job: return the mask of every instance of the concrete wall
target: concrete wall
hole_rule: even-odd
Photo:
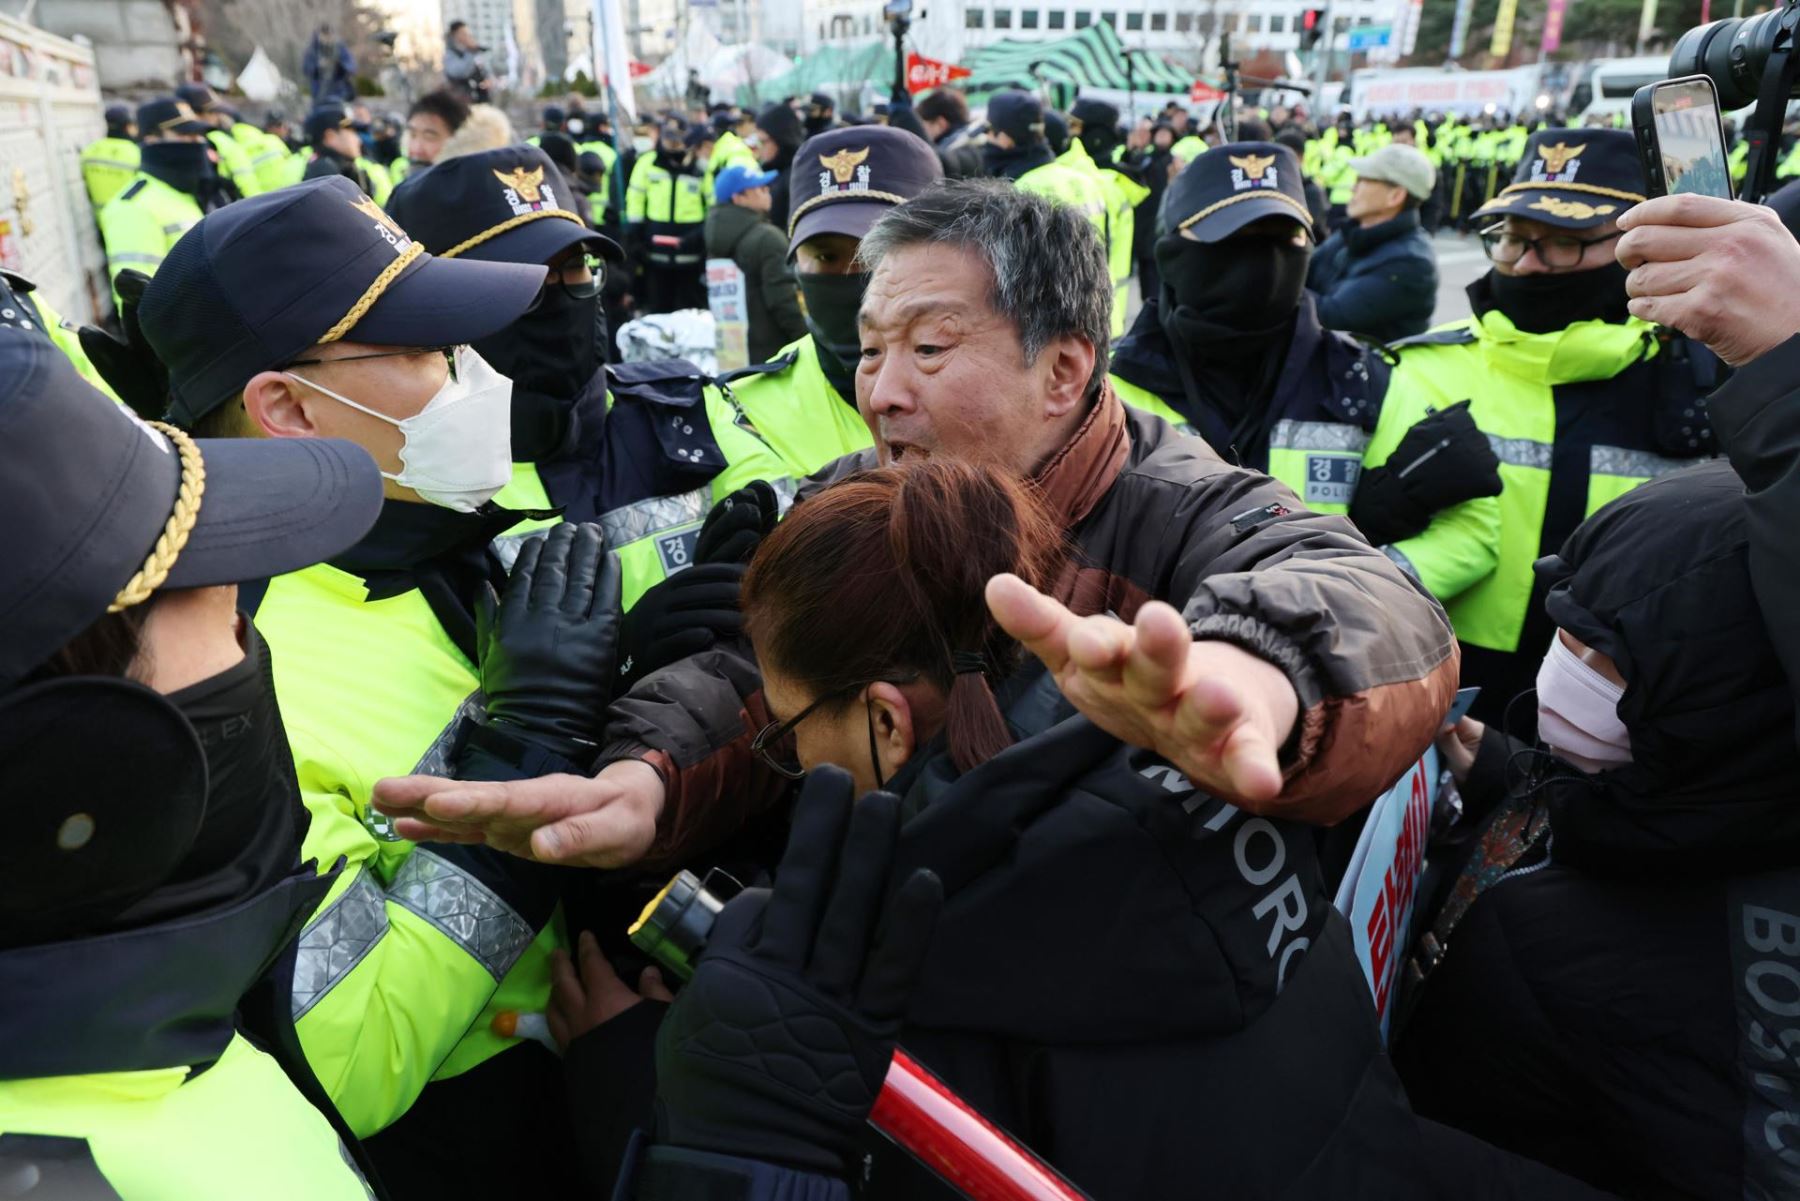
[[[166,89],[172,87],[180,72],[179,35],[168,8],[159,0],[40,0],[33,19],[46,31],[66,37],[85,36],[94,46],[100,85],[108,92],[139,87]]]

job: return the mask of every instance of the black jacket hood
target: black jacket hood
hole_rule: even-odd
[[[1608,865],[1733,872],[1794,863],[1800,852],[1800,748],[1796,748],[1793,692],[1771,644],[1751,583],[1744,484],[1725,461],[1711,461],[1664,476],[1614,501],[1577,528],[1557,555],[1541,560],[1537,569],[1553,582],[1545,606],[1555,624],[1614,659],[1627,683],[1618,709],[1631,738],[1632,764],[1557,788],[1551,803],[1556,856],[1569,862],[1597,856]]]

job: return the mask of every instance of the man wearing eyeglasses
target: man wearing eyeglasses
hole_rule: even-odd
[[[1474,315],[1396,344],[1401,351],[1363,467],[1402,476],[1410,465],[1400,446],[1407,429],[1428,412],[1464,401],[1500,459],[1503,490],[1497,502],[1499,529],[1454,519],[1454,509],[1409,532],[1404,521],[1384,549],[1404,567],[1432,574],[1462,645],[1462,683],[1483,687],[1474,715],[1490,722],[1504,719],[1508,703],[1531,684],[1552,630],[1531,565],[1541,555],[1554,552],[1580,522],[1604,504],[1655,476],[1715,452],[1704,398],[1717,380],[1718,360],[1700,344],[1628,314],[1625,271],[1616,260],[1620,216],[1646,196],[1634,139],[1630,131],[1546,129],[1532,135],[1512,183],[1475,214],[1489,222],[1480,235],[1493,269],[1468,287]]]

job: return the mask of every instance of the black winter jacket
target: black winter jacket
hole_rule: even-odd
[[[726,201],[709,209],[704,225],[707,258],[731,258],[745,275],[748,309],[748,346],[751,364],[772,360],[783,347],[806,335],[808,331],[798,298],[796,282],[787,262],[788,240],[760,213]]]
[[[1421,229],[1417,211],[1408,210],[1390,220],[1366,229],[1350,222],[1341,226],[1317,248],[1309,268],[1307,285],[1318,297],[1318,319],[1328,328],[1359,333],[1390,342],[1424,332],[1429,327],[1437,299],[1438,271],[1430,240]]]
[[[1399,1044],[1397,1059],[1418,1110],[1630,1197],[1731,1199],[1796,1196],[1800,1117],[1800,1006],[1800,750],[1794,738],[1795,703],[1752,592],[1746,491],[1727,463],[1714,461],[1660,477],[1598,511],[1541,570],[1555,580],[1545,604],[1554,623],[1613,658],[1628,683],[1617,710],[1630,735],[1632,763],[1592,776],[1489,732],[1464,794],[1477,810],[1498,797],[1548,814],[1548,837],[1468,909]]]

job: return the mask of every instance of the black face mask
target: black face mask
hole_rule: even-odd
[[[550,286],[535,309],[496,334],[471,344],[478,354],[514,382],[512,401],[512,442],[514,459],[528,463],[547,456],[560,447],[566,435],[573,405],[605,361],[606,329],[598,291],[592,297],[573,298],[562,287]]]
[[[865,272],[835,275],[802,273],[797,275],[798,286],[805,301],[805,319],[819,353],[821,366],[828,380],[845,401],[855,405],[854,374],[861,357],[861,339],[857,315],[870,277]]]
[[[1625,268],[1615,261],[1597,268],[1574,272],[1505,276],[1494,270],[1470,287],[1477,311],[1496,308],[1525,333],[1553,333],[1580,321],[1599,320],[1622,324],[1629,316]]]
[[[198,196],[208,190],[218,176],[210,155],[210,148],[206,143],[159,142],[143,146],[141,150],[141,166],[146,173],[179,190]]]
[[[1216,243],[1202,243],[1172,234],[1156,242],[1155,254],[1162,280],[1161,319],[1173,342],[1190,348],[1204,342],[1232,339],[1240,343],[1270,337],[1287,330],[1299,305],[1310,259],[1310,247],[1281,239],[1250,236],[1232,237]]]
[[[166,696],[196,729],[207,760],[208,784],[205,815],[193,845],[176,874],[115,923],[123,929],[199,912],[252,895],[276,883],[296,867],[307,819],[299,794],[289,745],[277,706],[268,648],[246,617],[244,659],[221,673]]]

